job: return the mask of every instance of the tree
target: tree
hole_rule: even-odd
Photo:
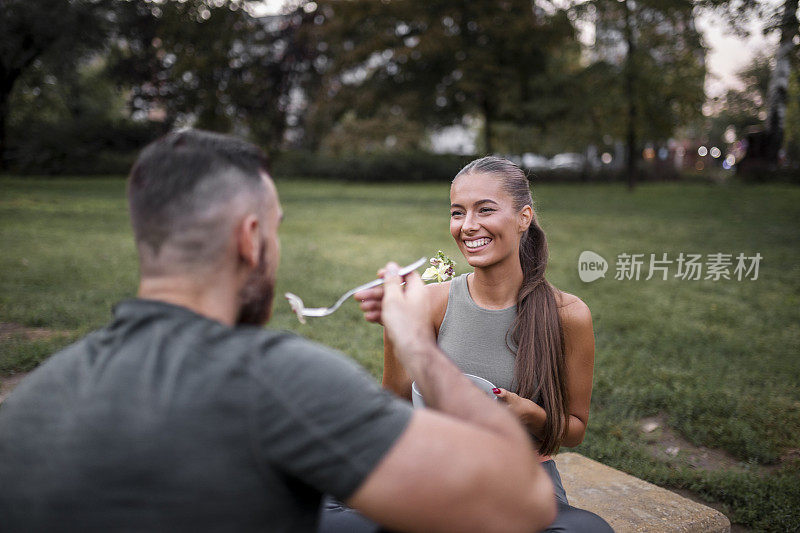
[[[770,78],[767,96],[768,115],[766,121],[766,148],[765,155],[768,162],[773,168],[777,165],[780,150],[783,146],[787,100],[791,70],[791,55],[795,47],[793,40],[798,34],[798,21],[797,16],[798,0],[785,0],[778,30],[780,31],[780,41],[775,56],[775,65]]]
[[[36,64],[20,77],[10,98],[10,112],[7,126],[8,138],[7,155],[8,167],[15,172],[30,173],[71,173],[88,174],[126,173],[130,167],[135,152],[159,133],[150,121],[132,121],[127,111],[125,96],[107,76],[106,64],[99,55],[68,69],[59,68],[54,57]]]
[[[313,23],[313,13],[298,8],[284,15],[259,19],[248,14],[242,0],[214,1],[188,0],[183,2],[143,3],[137,1],[121,5],[119,27],[112,49],[112,73],[121,85],[131,87],[131,111],[138,115],[162,116],[167,129],[177,122],[220,131],[235,130],[249,135],[256,141],[274,150],[280,146],[287,128],[287,118],[292,106],[292,90],[314,81],[316,49],[303,29]]]
[[[748,34],[743,24],[755,18],[763,22],[763,33],[768,34],[776,31],[780,32],[779,44],[775,53],[766,96],[767,111],[763,121],[763,132],[752,138],[759,145],[756,153],[748,153],[749,163],[753,169],[764,170],[776,170],[780,151],[784,144],[787,103],[787,95],[793,72],[796,68],[796,61],[793,57],[797,48],[795,41],[799,28],[797,14],[798,0],[784,0],[780,3],[766,2],[755,0],[705,0],[700,4],[723,15],[731,22],[732,31],[744,35]]]
[[[617,138],[626,138],[626,171],[629,188],[634,188],[642,141],[664,142],[677,128],[699,120],[705,97],[703,86],[705,77],[704,49],[694,24],[693,3],[688,0],[591,0],[574,7],[579,15],[594,25],[596,37],[593,49],[594,63],[588,68],[598,84],[609,89],[605,91],[592,90],[592,84],[587,87],[589,91],[582,100],[584,107],[591,106],[596,124]],[[609,112],[597,111],[598,106]]]
[[[636,87],[638,54],[637,53],[636,39],[634,35],[633,4],[630,0],[623,0],[622,4],[624,12],[624,37],[627,48],[625,63],[625,98],[627,102],[627,117],[628,121],[627,134],[627,150],[626,156],[628,187],[634,189],[637,152],[636,133],[638,112]]]
[[[737,73],[737,77],[741,85],[741,89],[728,89],[724,95],[713,102],[713,107],[719,110],[713,118],[712,137],[718,136],[727,129],[732,127],[735,133],[740,137],[747,130],[762,125],[767,114],[767,96],[771,71],[770,62],[771,58],[765,55],[756,55],[749,64]]]
[[[483,122],[483,149],[493,151],[495,124],[502,122],[545,125],[563,113],[569,105],[560,95],[561,84],[567,79],[555,75],[570,67],[577,68],[580,49],[565,11],[554,9],[549,13],[530,0],[506,0],[498,2],[464,2],[453,0],[419,1],[390,1],[356,0],[349,2],[321,0],[317,11],[321,19],[314,36],[324,50],[325,72],[320,94],[313,96],[312,130],[328,131],[351,109],[360,120],[389,112],[428,127],[439,127],[460,122],[465,115],[479,116]]]
[[[9,102],[16,83],[25,72],[48,55],[57,54],[62,68],[68,68],[90,51],[102,46],[109,27],[111,7],[111,0],[63,0],[56,2],[46,2],[39,0],[0,0],[0,171],[4,168],[7,139],[7,122],[10,110]]]

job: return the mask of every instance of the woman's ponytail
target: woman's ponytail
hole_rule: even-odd
[[[518,347],[514,373],[518,395],[534,400],[541,405],[547,414],[543,438],[539,450],[542,455],[549,455],[557,452],[565,435],[568,405],[563,334],[555,296],[555,289],[544,279],[548,253],[545,236],[535,217],[520,244],[520,259],[523,271],[523,282],[518,296],[516,317],[511,329],[511,340]]]

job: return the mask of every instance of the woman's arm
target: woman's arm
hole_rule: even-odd
[[[594,355],[594,337],[590,309],[579,298],[569,295],[572,299],[559,309],[560,316],[564,333],[567,380],[566,384],[569,397],[567,429],[562,446],[567,447],[574,447],[582,442],[587,427],[592,386]],[[497,396],[507,403],[534,436],[542,439],[546,416],[544,409],[529,399],[521,397],[503,388]]]

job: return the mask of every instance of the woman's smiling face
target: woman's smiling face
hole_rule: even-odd
[[[502,262],[510,257],[518,258],[520,239],[527,225],[513,205],[513,199],[503,188],[503,180],[489,173],[462,174],[453,181],[450,191],[451,209],[450,226],[451,234],[470,265],[474,267],[486,267]]]

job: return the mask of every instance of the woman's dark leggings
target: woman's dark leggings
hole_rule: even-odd
[[[548,533],[563,532],[575,532],[588,533],[593,532],[602,533],[613,532],[613,530],[605,520],[592,512],[570,506],[556,465],[553,460],[547,460],[540,464],[550,476],[554,486],[557,508],[557,516],[553,523],[544,531]]]
[[[554,461],[548,460],[541,465],[550,476],[554,486],[557,508],[557,515],[555,521],[544,531],[548,533],[564,532],[583,533],[613,533],[613,529],[609,526],[607,522],[594,513],[573,507],[569,505],[561,480]],[[371,533],[386,532],[381,527],[360,514],[329,496],[325,496],[322,505],[318,533]]]

